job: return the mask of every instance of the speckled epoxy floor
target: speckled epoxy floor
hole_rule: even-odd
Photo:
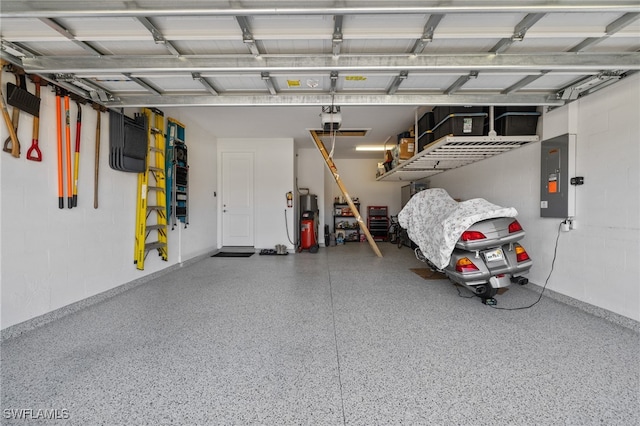
[[[455,287],[446,281],[424,280],[408,269],[425,267],[407,249],[380,242],[384,257],[377,259],[367,244],[352,244],[288,256],[253,256],[249,258],[207,258],[32,331],[1,343],[1,424],[160,425],[294,424],[337,425],[423,424],[428,425],[640,425],[640,341],[638,333],[545,297],[533,309],[497,312],[476,299],[459,298]],[[529,305],[538,293],[514,285],[497,299],[502,307]],[[10,410],[56,409],[70,418],[55,421],[10,419]]]

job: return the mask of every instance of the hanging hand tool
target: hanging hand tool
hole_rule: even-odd
[[[4,141],[3,151],[10,153],[13,157],[20,158],[20,143],[17,135],[19,123],[20,113],[20,109],[14,106],[12,112],[11,120],[11,124],[7,123],[7,125],[10,129],[10,136]],[[16,86],[19,87],[20,83],[20,79],[17,73],[16,75]],[[8,117],[8,112],[5,120],[5,122]],[[4,105],[4,99],[2,104]],[[5,110],[6,110],[6,106],[4,106]],[[16,137],[14,139],[12,135]]]
[[[66,166],[67,188],[67,192],[68,208],[73,208],[73,200],[72,196],[73,188],[73,182],[71,160],[71,143],[70,120],[70,107],[69,109],[70,96],[68,92],[64,92],[65,123],[66,156]]]
[[[27,152],[27,160],[42,162],[42,154],[40,150],[38,144],[39,140],[39,113],[36,115],[34,115],[33,124],[32,139],[32,143],[30,147]],[[35,95],[39,100],[41,85],[42,81],[40,77],[35,75],[30,77],[35,85]],[[33,154],[35,151],[35,155]]]
[[[1,77],[2,71],[1,66],[4,65],[4,60],[0,67],[0,101],[2,110],[2,114],[10,135],[9,138],[12,144],[11,154],[15,157],[19,157],[19,143],[15,128],[14,129],[13,124],[11,118],[8,113],[3,94],[1,88]],[[17,150],[15,149],[17,146]],[[6,141],[5,144],[6,147]]]
[[[78,98],[74,98],[76,102],[77,108],[76,133],[75,147],[74,164],[74,172],[73,193],[73,207],[77,207],[78,189],[79,167],[79,157],[80,149],[81,133],[82,111],[81,104]]]
[[[94,209],[98,209],[98,187],[99,165],[100,143],[101,114],[101,113],[106,111],[106,108],[93,102],[92,106],[97,112],[96,136],[95,137],[95,159],[94,182]]]
[[[61,105],[62,89],[55,87],[56,95],[56,113],[57,135],[57,144],[58,186],[58,201],[60,210],[64,208],[63,171],[63,150],[62,133],[61,114],[62,116]]]

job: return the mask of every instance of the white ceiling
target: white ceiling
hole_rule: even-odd
[[[261,136],[292,135],[300,145],[310,140],[306,128],[320,126],[320,106],[334,104],[342,106],[343,127],[372,129],[359,143],[381,142],[411,125],[416,109],[423,111],[434,105],[561,105],[589,92],[573,89],[587,78],[606,85],[640,69],[640,6],[637,1],[556,0],[552,1],[372,1],[155,1],[3,0],[0,8],[2,58],[78,94],[110,107],[133,106],[215,106],[216,115],[261,124],[241,129]],[[353,142],[341,141],[338,156],[354,157]],[[238,130],[224,122],[215,131],[223,138]]]

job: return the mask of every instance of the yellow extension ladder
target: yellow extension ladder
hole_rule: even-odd
[[[148,147],[145,171],[138,174],[138,181],[136,213],[136,231],[135,240],[134,263],[139,270],[144,270],[144,262],[148,252],[156,249],[163,261],[168,261],[167,224],[166,191],[165,152],[164,116],[163,112],[155,108],[143,108],[142,113],[146,118]],[[155,200],[149,200],[155,192]]]

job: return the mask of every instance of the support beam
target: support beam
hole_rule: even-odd
[[[143,107],[151,105],[160,107],[199,106],[294,106],[321,106],[331,104],[333,99],[335,103],[344,106],[385,105],[394,106],[409,105],[413,106],[436,105],[453,105],[457,106],[476,105],[480,106],[491,105],[501,106],[520,105],[561,106],[565,104],[556,94],[513,94],[509,95],[489,94],[438,95],[420,94],[397,94],[393,95],[379,94],[280,94],[276,96],[261,93],[238,95],[229,94],[216,96],[200,96],[164,93],[160,96],[134,95],[115,92],[119,99],[104,105],[110,107]]]
[[[412,49],[412,54],[416,55],[422,53],[427,44],[428,43],[433,41],[433,36],[436,28],[444,16],[443,14],[432,14],[427,21],[424,27],[422,37],[416,41]]]
[[[549,72],[545,70],[540,73],[536,75],[530,75],[520,80],[501,92],[501,94],[509,94],[514,92],[524,87],[548,73]]]
[[[451,54],[418,55],[414,57],[381,55],[342,56],[338,57],[310,55],[264,56],[259,62],[252,57],[181,56],[179,59],[171,56],[114,56],[92,57],[84,56],[23,58],[23,68],[30,73],[95,73],[101,75],[108,73],[119,74],[123,72],[140,73],[200,72],[206,73],[253,72],[259,71],[278,72],[317,72],[344,71],[348,72],[429,71],[444,71],[461,72],[473,70],[482,71],[531,71],[536,72],[540,69],[547,69],[553,71],[595,71],[627,69],[640,70],[640,52],[619,52],[617,53],[586,53],[578,55],[571,53],[543,54],[510,54],[506,55],[484,54],[457,55]]]
[[[453,94],[465,84],[470,80],[473,79],[477,78],[479,72],[475,71],[471,71],[468,75],[459,77],[450,87],[446,89],[444,93],[447,95],[451,95]]]
[[[337,85],[338,73],[337,71],[331,71],[330,76],[331,83],[330,84],[330,94],[335,94],[337,89]]]
[[[369,15],[374,14],[395,15],[418,14],[475,13],[574,13],[580,12],[591,13],[601,13],[610,12],[615,13],[636,12],[638,8],[637,0],[610,0],[596,4],[591,1],[557,0],[550,2],[528,2],[524,3],[520,0],[507,0],[491,4],[487,2],[465,2],[465,4],[454,4],[445,1],[440,5],[416,6],[416,1],[396,1],[393,5],[379,6],[318,7],[304,7],[177,7],[178,1],[166,7],[146,8],[138,8],[114,7],[113,2],[91,3],[91,7],[58,8],[57,10],[33,10],[31,2],[20,0],[3,0],[1,18],[38,18],[42,17],[63,18],[151,16],[235,16],[239,15],[250,16],[275,16],[318,15],[322,16],[333,15]]]
[[[157,88],[153,86],[152,85],[141,78],[135,77],[132,76],[131,73],[123,73],[128,79],[136,83],[150,92],[154,93],[156,95],[162,95],[162,92]]]
[[[598,43],[604,40],[619,31],[633,22],[640,17],[640,13],[627,13],[625,14],[608,25],[605,30],[605,34],[601,37],[593,37],[587,38],[580,43],[569,50],[569,52],[581,52]]]
[[[42,54],[31,48],[26,47],[22,43],[14,42],[10,42],[2,39],[1,50],[4,52],[17,58],[21,58],[26,57],[34,58]]]
[[[343,34],[342,30],[343,20],[343,15],[335,15],[334,18],[334,26],[332,38],[332,53],[334,57],[339,57],[343,39]]]
[[[276,95],[277,91],[271,78],[269,73],[267,72],[262,72],[261,75],[262,80],[266,83],[265,84],[271,95]]]
[[[237,22],[242,32],[243,41],[254,57],[259,57],[261,54],[256,43],[246,16],[235,16]]]
[[[387,90],[387,95],[391,95],[395,94],[400,85],[408,78],[408,71],[404,70],[405,71],[401,71],[399,75],[394,78],[394,80],[390,86]]]
[[[205,88],[210,93],[217,96],[219,94],[216,90],[206,78],[201,76],[201,74],[199,73],[194,72],[193,74],[192,72],[192,77],[194,80],[198,80]]]
[[[361,230],[364,234],[374,252],[378,257],[382,257],[382,254],[362,218],[357,208],[353,202],[340,177],[336,166],[332,159],[327,152],[323,142],[314,130],[311,130],[310,133],[317,147],[324,159],[326,164],[329,169],[346,201],[354,215]]]
[[[543,13],[531,13],[527,15],[515,26],[513,34],[511,38],[505,38],[500,41],[489,51],[495,53],[501,53],[505,51],[513,42],[523,40],[527,31],[538,21],[546,15]]]
[[[75,44],[93,55],[102,55],[102,53],[97,50],[87,43],[77,40],[75,36],[67,29],[61,25],[53,19],[47,18],[40,18],[39,20],[63,36]]]
[[[137,17],[136,19],[150,32],[156,44],[163,44],[169,51],[173,56],[180,56],[180,54],[176,48],[162,35],[161,31],[154,26],[148,18],[144,17]]]

